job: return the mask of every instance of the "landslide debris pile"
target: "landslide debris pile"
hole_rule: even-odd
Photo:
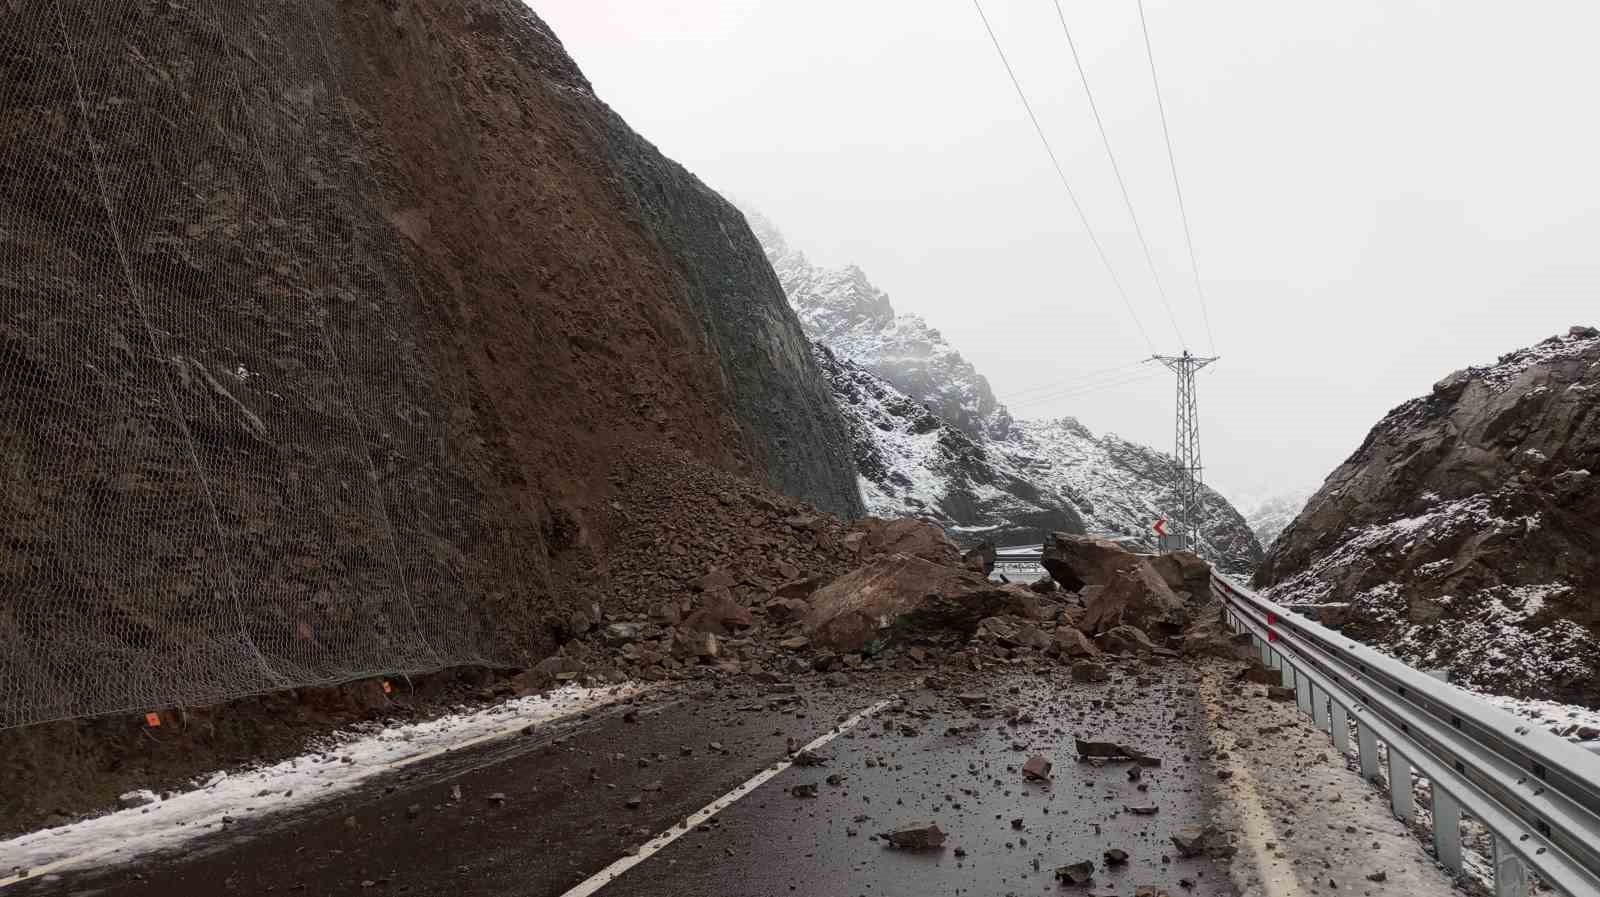
[[[1017,421],[995,395],[987,379],[920,315],[897,313],[887,297],[855,266],[831,270],[814,264],[762,216],[745,212],[807,334],[817,343],[817,361],[850,427],[855,461],[868,511],[880,517],[916,517],[937,523],[965,542],[989,540],[1001,545],[1035,543],[1057,529],[1123,538],[1146,551],[1158,547],[1151,523],[1170,513],[1170,456],[1111,434],[1097,436],[1076,420]],[[1249,525],[1223,496],[1207,488],[1201,535],[1206,553],[1230,573],[1249,573],[1263,552]]]
[[[213,702],[232,695],[466,662],[530,663],[554,646],[540,618],[566,615],[593,591],[568,584],[603,565],[612,547],[599,537],[613,462],[634,446],[669,445],[848,517],[861,513],[846,429],[760,246],[737,210],[638,135],[602,103],[546,25],[519,0],[444,0],[427,4],[242,2],[168,4],[107,0],[60,17],[46,4],[0,4],[0,419],[0,727],[87,714]]]
[[[866,519],[851,524],[746,482],[655,456],[636,459],[617,475],[636,501],[615,507],[610,525],[620,549],[612,554],[608,598],[553,624],[563,642],[561,650],[521,676],[519,685],[533,690],[558,681],[744,675],[772,682],[814,672],[844,677],[847,671],[901,670],[932,662],[971,671],[1028,658],[1070,664],[1074,677],[1096,682],[1105,676],[1102,654],[1161,660],[1185,651],[1230,655],[1230,634],[1206,625],[1210,568],[1189,552],[1161,556],[1133,555],[1118,543],[1066,533],[1053,533],[1044,557],[1048,575],[1029,585],[991,580],[992,545],[962,553],[937,526],[921,521]]]
[[[1335,471],[1278,538],[1255,576],[1275,600],[1303,606],[1355,637],[1384,647],[1412,665],[1449,670],[1454,681],[1503,694],[1600,706],[1600,484],[1600,329],[1573,326],[1569,332],[1502,356],[1494,365],[1462,369],[1436,383],[1431,393],[1395,408],[1373,428],[1357,451]]]

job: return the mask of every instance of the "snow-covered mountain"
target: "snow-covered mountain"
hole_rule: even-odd
[[[833,270],[817,266],[788,244],[769,220],[746,213],[807,333],[817,342],[816,358],[851,429],[861,489],[869,512],[879,516],[917,516],[937,522],[965,541],[987,539],[1003,545],[1038,541],[1047,530],[1064,529],[1116,537],[1152,551],[1158,546],[1152,523],[1168,513],[1170,455],[1110,435],[1098,436],[1072,417],[1048,421],[1016,421],[996,398],[986,378],[920,316],[896,313],[888,298],[855,265]],[[1209,487],[1201,533],[1202,549],[1229,572],[1248,572],[1263,553],[1243,515]]]
[[[928,406],[943,420],[973,438],[1004,438],[1009,432],[1011,416],[996,398],[987,379],[919,315],[896,313],[885,293],[873,285],[855,264],[834,270],[813,265],[802,252],[792,248],[772,223],[760,214],[745,212],[807,334],[851,361],[882,378]]]
[[[1038,541],[1043,533],[1055,530],[1084,531],[1085,523],[1071,498],[1043,489],[1018,472],[1010,458],[991,443],[976,439],[950,425],[924,405],[885,380],[817,342],[813,353],[850,428],[861,492],[869,513],[881,517],[916,517],[936,522],[959,538],[988,539],[1002,545]]]
[[[1281,531],[1291,522],[1304,506],[1311,494],[1310,490],[1299,489],[1279,493],[1260,499],[1244,502],[1247,509],[1244,514],[1249,525],[1263,547],[1269,549]]]
[[[1020,475],[1039,486],[1042,492],[1068,498],[1085,522],[1087,532],[1126,538],[1135,546],[1155,551],[1159,544],[1152,525],[1172,509],[1169,485],[1174,459],[1168,454],[1108,433],[1098,437],[1073,417],[1044,421],[1015,421],[1009,437],[990,444]],[[1263,551],[1243,516],[1221,494],[1205,486],[1200,529],[1201,553],[1227,572],[1237,573],[1252,570]]]

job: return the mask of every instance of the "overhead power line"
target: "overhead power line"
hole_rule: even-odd
[[[1028,408],[1102,391],[1121,388],[1162,377],[1163,372],[1158,369],[1138,372],[1118,378],[1068,388],[1055,393],[1040,395],[1014,404],[1014,408]]]
[[[1214,356],[1216,352],[1214,337],[1209,319],[1205,294],[1200,278],[1185,206],[1168,124],[1158,78],[1142,0],[1137,0],[1141,29],[1146,48],[1153,88],[1155,93],[1172,177],[1178,204],[1194,284],[1201,308],[1211,352]]]
[[[1059,22],[1083,88],[1104,149],[1111,167],[1158,294],[1181,347],[1187,345],[1169,299],[1164,288],[1145,235],[1134,208],[1129,192],[1112,148],[1082,62],[1064,15],[1060,0],[1054,0]]]
[[[1058,389],[1076,382],[1092,379],[1101,375],[1124,371],[1142,366],[1149,362],[1147,357],[1130,362],[1106,368],[1073,373],[1053,380],[1007,393],[1002,397],[1007,399],[1018,398],[1044,390]]]
[[[1011,404],[1026,405],[1082,391],[1095,389],[1124,382],[1142,372],[1136,370],[1104,375],[1099,377],[1071,383],[1064,383],[1053,390],[1011,400]]]
[[[1139,318],[1099,239],[1095,233],[1053,150],[987,17],[983,10],[980,0],[973,0],[974,5],[1037,134],[1049,158],[1053,168],[1078,217],[1125,306],[1152,354],[1156,353],[1155,346],[1142,322]]]

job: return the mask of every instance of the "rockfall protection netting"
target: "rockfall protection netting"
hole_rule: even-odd
[[[416,349],[419,283],[374,203],[359,202],[377,191],[343,93],[333,1],[0,0],[0,656],[0,728],[94,714],[209,702],[273,689],[492,660],[496,642],[466,544],[498,539],[461,497],[450,432],[453,382]]]

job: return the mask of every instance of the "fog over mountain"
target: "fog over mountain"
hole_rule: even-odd
[[[1387,409],[1431,386],[1438,373],[1588,320],[1600,289],[1600,178],[1600,119],[1576,113],[1600,103],[1600,4],[1552,0],[1506,8],[1487,3],[1400,4],[1363,0],[1323,5],[1147,1],[1144,5],[1219,364],[1200,376],[1200,410],[1208,480],[1230,495],[1269,494],[1322,481]],[[858,265],[907,312],[932,320],[1018,417],[1073,417],[1149,446],[1172,445],[1172,381],[1168,375],[1022,406],[1017,394],[1044,383],[1066,382],[1152,354],[1077,221],[971,3],[638,3],[631,0],[530,0],[549,19],[606,102],[715,189],[763,210],[822,267]],[[1192,280],[1135,5],[1062,4],[1177,324],[1192,351],[1212,352]],[[1140,250],[1050,3],[986,0],[982,4],[1152,344],[1163,354],[1182,348]]]

